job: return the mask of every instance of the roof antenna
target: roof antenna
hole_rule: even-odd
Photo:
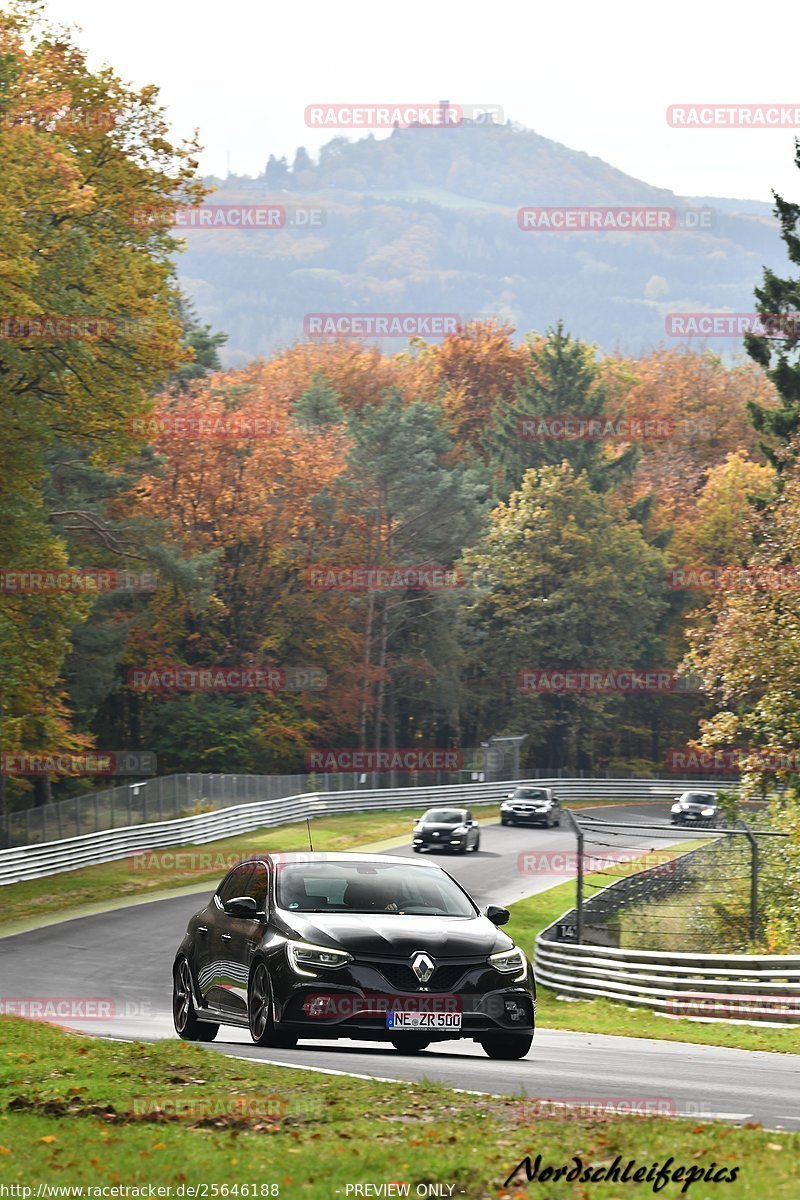
[[[308,815],[306,818],[308,836],[309,846],[309,851],[313,853],[313,847],[311,831],[310,824],[310,818]]]

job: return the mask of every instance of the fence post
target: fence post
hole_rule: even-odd
[[[758,906],[759,856],[757,841],[745,819],[740,819],[738,823],[745,832],[751,849],[750,894],[750,935],[753,943],[758,944],[760,937],[760,926]]]
[[[576,834],[577,844],[576,904],[576,940],[578,944],[582,944],[583,936],[583,856],[584,836],[581,828],[570,809],[564,807],[562,811],[566,817],[570,826]]]

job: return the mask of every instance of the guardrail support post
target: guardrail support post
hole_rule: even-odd
[[[744,831],[750,844],[751,854],[750,887],[750,936],[753,943],[758,944],[760,937],[760,926],[758,900],[759,866],[759,854],[757,841],[748,824],[743,818],[738,823]]]
[[[577,842],[576,902],[576,940],[579,945],[583,940],[583,858],[584,836],[581,828],[573,814],[568,808],[561,809],[567,817],[569,823],[576,836]]]

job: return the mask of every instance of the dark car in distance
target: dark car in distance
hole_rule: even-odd
[[[423,1050],[434,1040],[475,1039],[491,1059],[524,1058],[533,1043],[536,987],[527,957],[498,926],[508,921],[508,910],[490,905],[483,914],[465,890],[437,864],[379,855],[310,853],[266,855],[239,863],[229,871],[206,906],[191,918],[173,964],[173,1014],[176,1031],[183,1040],[212,1041],[222,1024],[249,1029],[253,1041],[260,1046],[291,1048],[301,1039],[350,1039],[386,1042],[409,1054]]]
[[[458,808],[442,807],[428,810],[414,825],[412,837],[412,846],[415,853],[423,850],[440,848],[459,853],[465,853],[469,850],[478,851],[480,846],[480,828],[469,810]]]
[[[671,807],[670,819],[672,824],[698,824],[706,826],[717,826],[720,821],[720,813],[716,796],[714,792],[691,791],[685,791]]]
[[[520,785],[514,789],[500,805],[501,825],[532,824],[548,827],[561,825],[561,808],[559,800],[555,797],[551,788]]]

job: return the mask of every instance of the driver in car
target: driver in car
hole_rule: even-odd
[[[396,913],[401,913],[400,903],[401,897],[397,888],[390,880],[376,880],[370,883],[350,882],[347,886],[344,897],[345,903],[356,910],[365,911],[382,911]]]

